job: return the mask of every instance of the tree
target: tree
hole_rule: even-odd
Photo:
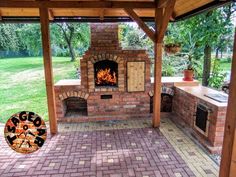
[[[89,45],[89,28],[88,24],[76,23],[57,23],[51,26],[53,27],[51,29],[52,33],[52,43],[53,43],[62,47],[63,47],[67,48],[71,57],[71,61],[74,61],[76,57],[76,49],[82,47],[83,49],[87,49]]]
[[[17,51],[19,50],[19,46],[17,40],[18,42],[17,37],[17,35],[15,26],[11,24],[0,24],[0,51],[10,51],[12,50]]]
[[[233,5],[229,5],[232,6],[229,10],[224,10],[230,7],[225,7],[211,11],[205,13],[191,18],[184,21],[179,22],[171,26],[175,26],[175,28],[169,28],[169,35],[174,35],[181,39],[183,45],[183,49],[185,52],[192,53],[194,60],[201,60],[201,55],[204,54],[203,71],[203,77],[202,84],[207,87],[210,76],[211,70],[211,55],[212,49],[216,47],[221,41],[227,39],[226,35],[227,36],[231,36],[233,30],[232,25],[231,17],[233,12]]]
[[[21,50],[22,50],[26,49],[28,53],[29,56],[37,56],[41,55],[42,51],[42,45],[41,34],[40,25],[38,24],[22,24],[17,26],[17,23],[15,26],[17,33],[18,39],[17,41],[20,45],[21,43]]]
[[[150,55],[152,59],[154,55],[153,50],[153,43],[146,35],[137,25],[134,24],[130,25],[132,24],[123,23],[120,27],[119,37],[122,44],[122,47],[127,48],[141,49],[145,49],[148,50],[149,55]]]

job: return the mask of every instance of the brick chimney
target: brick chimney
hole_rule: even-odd
[[[91,31],[91,44],[90,49],[95,50],[104,50],[102,49],[109,50],[120,49],[119,41],[118,36],[118,24],[116,23],[92,23],[91,25],[90,23]]]

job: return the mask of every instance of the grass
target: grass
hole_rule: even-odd
[[[9,117],[13,114],[20,111],[31,111],[35,112],[41,116],[46,122],[48,119],[48,115],[45,84],[43,64],[43,59],[38,57],[31,57],[27,58],[16,58],[0,59],[0,122],[6,122]],[[61,79],[76,78],[76,71],[74,65],[74,63],[70,62],[70,58],[64,57],[53,57],[53,63],[54,83]]]
[[[230,60],[225,59],[221,59],[220,64],[221,69],[226,72],[231,70],[231,65],[232,61]]]

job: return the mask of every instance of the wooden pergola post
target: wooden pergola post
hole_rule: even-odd
[[[158,42],[158,38],[161,24],[163,19],[162,20],[163,14],[163,8],[156,8],[155,13],[155,30],[156,32],[154,46],[154,52],[155,56],[154,61],[154,88],[153,114],[153,127],[159,127],[160,123],[161,105],[161,86],[162,68],[162,40]]]
[[[155,32],[150,29],[135,12],[132,8],[126,8],[124,9],[127,14],[133,19],[146,34],[154,43],[154,54],[155,52],[154,61],[154,89],[153,110],[153,127],[159,127],[160,123],[161,103],[161,88],[162,66],[162,47],[164,35],[166,31],[170,18],[172,17],[175,4],[176,0],[156,0],[155,2],[156,6],[155,11]]]
[[[153,127],[158,127],[160,126],[161,106],[161,89],[162,85],[161,81],[162,75],[162,46],[165,33],[175,5],[176,0],[170,0],[166,2],[166,6],[167,7],[163,8],[163,3],[164,1],[158,0],[160,1],[156,1],[155,18],[155,30],[156,34],[155,35],[154,50],[155,54],[154,63],[154,87],[153,116]]]
[[[42,8],[39,9],[40,13],[41,32],[42,38],[43,55],[44,65],[45,78],[46,86],[47,97],[48,111],[49,116],[50,130],[51,134],[56,134],[58,131],[56,115],[55,108],[55,100],[54,85],[52,67],[52,61],[51,52],[50,41],[49,22],[49,13],[47,8],[42,7]]]
[[[235,30],[234,42],[233,55],[232,65],[231,76],[230,84],[229,97],[226,118],[224,136],[223,147],[222,152],[222,156],[220,168],[220,177],[235,177],[236,173],[236,108],[236,58],[236,27]]]

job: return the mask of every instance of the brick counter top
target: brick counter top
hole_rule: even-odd
[[[162,80],[161,80],[163,84],[174,84],[174,86],[197,86],[199,85],[199,81],[196,80],[192,81],[183,81],[182,77],[162,77]],[[61,80],[56,83],[55,86],[77,86],[81,84],[81,80],[79,79],[63,79],[65,80]],[[151,78],[151,82],[153,85],[154,81],[154,79],[152,76]]]
[[[209,103],[218,107],[227,107],[227,103],[222,103],[214,100],[203,95],[211,93],[216,94],[223,94],[227,95],[225,93],[218,91],[214,90],[210,88],[199,85],[200,86],[176,86],[176,88],[181,90],[192,95]]]
[[[162,77],[161,81],[163,85],[164,84],[173,84],[175,86],[197,86],[199,85],[199,81],[196,80],[192,81],[183,81],[183,77]],[[154,77],[151,77],[151,82],[153,85],[154,81]]]
[[[64,79],[66,80],[61,80],[56,83],[55,86],[76,86],[81,85],[81,80],[79,79]]]

